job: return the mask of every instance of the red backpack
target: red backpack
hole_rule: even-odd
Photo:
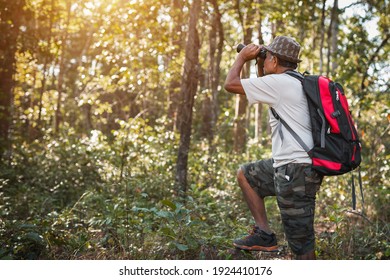
[[[306,151],[312,160],[313,169],[324,175],[340,175],[348,172],[358,167],[361,162],[361,144],[353,121],[349,110],[349,106],[342,87],[339,83],[336,83],[326,77],[317,75],[303,75],[294,71],[286,71],[287,74],[296,78],[302,82],[303,88],[307,97],[312,128],[312,132],[314,147],[310,150],[299,136],[291,128],[284,120],[279,117],[273,108],[271,108],[273,114],[288,130]]]

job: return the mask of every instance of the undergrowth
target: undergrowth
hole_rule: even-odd
[[[178,194],[174,182],[174,166],[178,136],[159,127],[150,127],[143,120],[120,122],[121,128],[108,137],[94,130],[89,137],[79,138],[70,131],[66,137],[47,137],[40,141],[15,146],[11,156],[0,164],[0,259],[268,259],[291,259],[291,253],[285,240],[278,210],[274,198],[266,199],[269,220],[278,237],[281,252],[274,254],[238,252],[232,249],[231,241],[244,233],[253,222],[236,184],[235,173],[240,163],[269,156],[270,150],[259,148],[256,143],[250,145],[246,154],[237,155],[219,148],[210,156],[207,143],[192,143],[189,167],[189,179],[190,185],[186,194]],[[386,185],[388,179],[376,180],[376,186],[372,187],[372,176],[363,170],[364,205],[359,199],[358,210],[351,211],[350,180],[348,176],[326,179],[318,196],[316,215],[317,256],[321,259],[390,259],[388,194]],[[215,147],[226,147],[222,142]]]

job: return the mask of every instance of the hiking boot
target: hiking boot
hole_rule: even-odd
[[[249,235],[241,239],[237,239],[233,241],[233,245],[237,248],[250,251],[263,251],[270,252],[278,250],[277,241],[276,237],[274,233],[269,234],[261,230],[256,226],[253,226],[253,228]]]

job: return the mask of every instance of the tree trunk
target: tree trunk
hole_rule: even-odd
[[[12,123],[13,92],[14,82],[13,76],[15,72],[15,55],[17,51],[17,43],[21,22],[21,14],[25,5],[25,0],[15,0],[13,1],[1,0],[0,4],[2,8],[0,20],[0,101],[0,157],[2,157],[5,152],[10,149],[10,131]]]
[[[207,89],[210,89],[205,96],[203,107],[203,135],[208,138],[210,149],[210,154],[213,154],[213,150],[214,148],[212,144],[214,137],[216,124],[218,116],[218,100],[217,100],[219,91],[218,88],[220,85],[220,65],[222,57],[222,51],[223,47],[224,35],[219,8],[216,0],[209,0],[213,7],[213,13],[210,19],[211,28],[209,34],[209,65],[207,73],[205,76]]]
[[[324,46],[325,28],[325,16],[326,4],[326,0],[323,0],[322,11],[321,15],[320,34],[320,45],[319,49],[320,53],[319,64],[319,74],[322,75],[323,71],[324,59],[323,52]]]
[[[212,101],[212,112],[213,110],[212,119],[212,123],[213,139],[214,137],[215,129],[219,113],[218,97],[220,82],[220,66],[222,58],[222,54],[224,45],[224,32],[223,25],[221,20],[222,16],[218,6],[217,1],[213,1],[213,5],[215,10],[215,19],[214,17],[215,22],[217,35],[218,39],[216,52],[215,61],[212,73],[211,79]]]
[[[255,137],[256,141],[260,141],[262,136],[263,126],[262,128],[263,109],[263,105],[262,103],[258,103],[255,107]],[[259,45],[263,45],[264,44],[264,40],[262,34],[262,14],[261,5],[263,4],[263,0],[258,0],[259,6],[258,13],[259,20],[258,31],[258,35]]]
[[[334,0],[334,3],[331,14],[331,21],[328,30],[328,44],[327,65],[327,76],[331,75],[331,70],[333,75],[333,68],[337,67],[337,65],[334,57],[336,52],[337,52],[337,48],[338,26],[338,0]],[[332,70],[331,67],[331,60],[333,61],[332,64]]]
[[[338,0],[335,0],[333,10],[334,8],[334,12],[332,12],[332,16],[334,17],[332,27],[332,36],[331,41],[332,51],[331,55],[332,61],[331,65],[332,65],[331,69],[334,76],[336,70],[338,66],[337,61],[338,39],[339,23],[339,13]]]
[[[54,121],[54,133],[56,134],[58,133],[61,120],[61,105],[62,101],[63,85],[65,70],[65,58],[67,49],[66,49],[68,34],[68,30],[70,21],[71,11],[71,5],[70,1],[66,1],[67,13],[67,20],[65,29],[62,38],[62,43],[63,41],[62,48],[59,63],[59,70],[57,88],[58,94],[57,103]]]
[[[213,136],[212,125],[212,109],[213,111],[212,104],[211,90],[210,79],[210,69],[206,69],[200,68],[199,76],[200,92],[202,92],[203,99],[202,100],[202,105],[201,116],[202,120],[201,131],[201,137],[209,139],[208,140],[210,144]]]
[[[197,29],[197,24],[201,7],[201,0],[193,2],[190,9],[190,15],[188,35],[185,53],[185,59],[180,91],[181,101],[178,117],[178,126],[180,137],[176,170],[176,181],[179,193],[183,196],[186,194],[187,188],[187,175],[188,155],[190,146],[192,122],[192,118],[194,99],[197,89],[199,77],[199,50],[200,46],[199,37]]]
[[[242,95],[236,95],[235,121],[234,124],[234,152],[241,153],[245,150],[247,137],[247,112],[248,102],[246,96]],[[246,16],[241,15],[239,3],[237,0],[236,6],[238,13],[244,32],[244,44],[249,44],[252,40],[253,29],[252,24],[254,20],[255,12],[252,7],[248,7]],[[250,74],[250,62],[245,64],[242,73],[242,78],[247,78]]]
[[[38,113],[37,126],[37,130],[34,136],[34,138],[41,134],[42,115],[43,105],[43,95],[46,89],[47,74],[47,70],[49,62],[50,56],[50,52],[52,37],[54,10],[55,12],[55,5],[54,0],[51,0],[48,33],[46,40],[47,40],[47,45],[44,50],[44,59],[43,57],[44,63],[42,71],[43,78],[42,76],[41,87],[39,93]],[[46,2],[42,2],[42,9],[44,9],[44,5],[46,5]]]
[[[167,64],[177,59],[181,52],[183,45],[182,25],[183,19],[183,1],[179,0],[172,0],[172,22],[171,37],[170,35],[171,41],[172,51],[167,57],[168,61]],[[171,129],[176,131],[177,127],[177,116],[179,95],[180,85],[179,78],[174,76],[170,82],[169,86],[168,103],[168,120],[170,120]],[[176,73],[176,71],[173,72]]]

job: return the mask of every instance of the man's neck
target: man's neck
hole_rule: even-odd
[[[281,66],[278,66],[275,73],[277,74],[281,74],[284,73],[289,70],[292,71],[294,71],[294,69]]]

